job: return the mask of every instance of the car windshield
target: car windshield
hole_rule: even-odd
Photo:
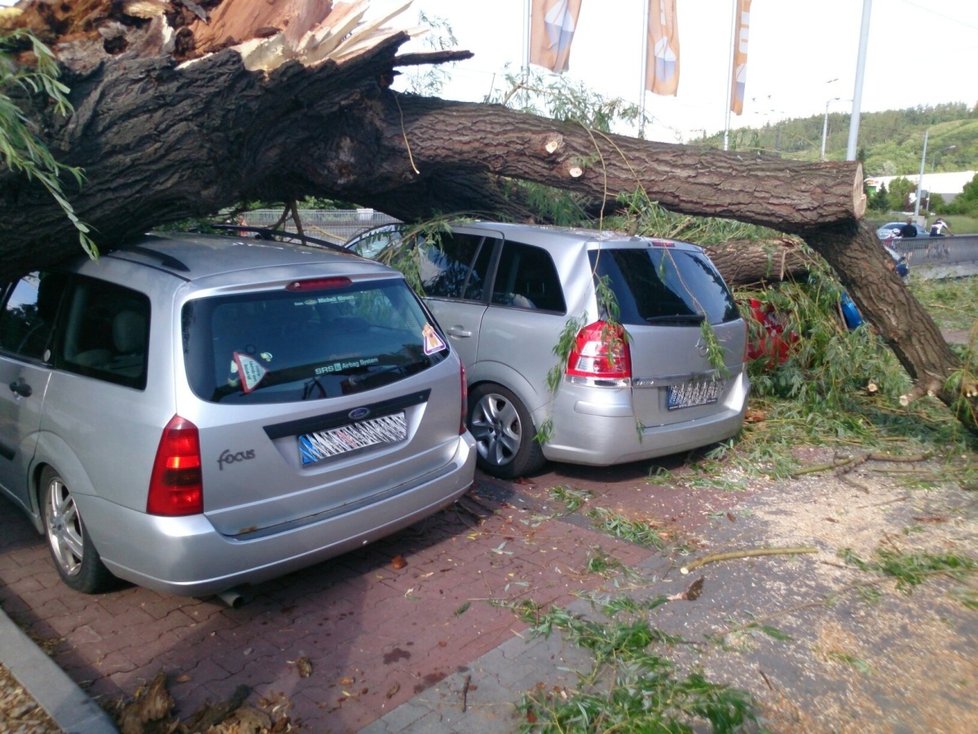
[[[596,284],[606,282],[613,293],[619,309],[619,319],[624,325],[697,325],[705,320],[712,324],[732,321],[740,317],[733,297],[721,276],[706,256],[700,252],[663,247],[646,248],[603,248],[589,252]]]
[[[319,399],[365,391],[412,375],[444,359],[448,355],[447,341],[402,279],[350,283],[322,290],[292,292],[284,289],[195,299],[183,306],[182,323],[185,362],[191,389],[204,400],[227,403],[282,402]]]

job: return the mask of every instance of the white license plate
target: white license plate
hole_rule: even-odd
[[[726,382],[722,380],[707,379],[687,382],[682,384],[667,387],[667,410],[673,410],[703,405],[717,402]]]
[[[403,411],[378,418],[360,421],[328,430],[318,431],[298,436],[298,443],[300,458],[303,465],[311,464],[351,452],[382,444],[394,444],[405,440],[407,433],[406,419]]]

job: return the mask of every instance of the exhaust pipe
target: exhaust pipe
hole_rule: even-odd
[[[218,594],[218,598],[226,604],[230,609],[237,609],[244,605],[245,600],[240,588],[236,587],[224,591]]]

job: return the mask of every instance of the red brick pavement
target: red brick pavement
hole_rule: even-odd
[[[132,586],[100,597],[77,594],[62,585],[49,561],[45,543],[7,500],[0,500],[0,602],[6,612],[51,654],[57,663],[96,700],[105,702],[127,697],[163,669],[180,716],[185,718],[206,702],[225,701],[240,684],[253,688],[253,697],[288,701],[293,722],[312,732],[354,732],[523,630],[514,612],[497,604],[525,599],[567,605],[577,593],[601,586],[602,578],[583,571],[588,556],[596,547],[628,566],[645,560],[653,551],[617,540],[557,516],[561,508],[548,499],[546,490],[557,484],[593,491],[597,502],[686,533],[714,510],[699,493],[693,500],[647,482],[648,464],[608,470],[567,469],[516,486],[481,479],[471,497],[494,512],[481,518],[457,506],[367,548],[249,590],[247,603],[235,610],[216,600],[171,596]],[[402,569],[391,561],[398,555],[407,561]],[[300,673],[307,661],[312,674]]]

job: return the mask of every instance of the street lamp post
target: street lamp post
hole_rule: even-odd
[[[836,101],[840,99],[840,97],[834,97],[826,101],[821,144],[820,160],[825,160],[828,125],[829,106],[832,101]]]
[[[929,129],[925,131],[925,132],[921,162],[916,191],[914,211],[915,222],[919,216],[922,182],[925,171],[927,145],[929,133]]]

